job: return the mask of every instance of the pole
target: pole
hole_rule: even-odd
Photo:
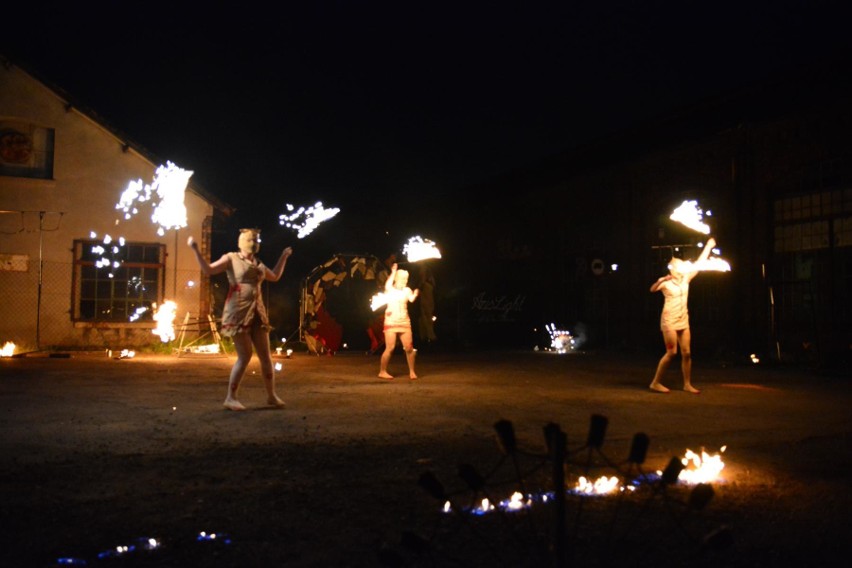
[[[36,349],[40,350],[40,311],[42,294],[43,276],[43,222],[46,211],[39,211],[39,266],[38,275],[37,298],[36,344]]]

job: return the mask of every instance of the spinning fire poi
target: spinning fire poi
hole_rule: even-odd
[[[663,292],[664,302],[660,320],[660,326],[666,351],[658,362],[655,374],[649,387],[655,393],[670,393],[669,389],[662,384],[662,378],[670,363],[680,349],[683,390],[693,394],[701,393],[691,384],[691,335],[688,312],[689,282],[701,271],[713,270],[730,271],[730,264],[718,257],[709,258],[717,242],[711,236],[704,245],[698,258],[694,263],[674,257],[668,265],[669,274],[656,280],[650,287],[651,292]],[[696,201],[685,201],[671,214],[670,218],[698,232],[709,235],[710,229],[703,221],[703,212],[698,206]]]
[[[313,232],[320,224],[330,219],[339,213],[340,209],[335,207],[326,209],[323,205],[320,201],[309,207],[301,206],[297,209],[293,204],[285,204],[289,214],[283,214],[279,215],[279,224],[297,232],[297,238],[301,239]]]

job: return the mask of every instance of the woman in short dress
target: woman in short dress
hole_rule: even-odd
[[[387,368],[396,345],[398,337],[402,345],[408,365],[410,381],[419,379],[415,372],[415,364],[416,350],[413,346],[413,336],[411,322],[408,310],[408,303],[416,301],[420,290],[412,290],[407,286],[409,274],[404,270],[398,270],[398,265],[394,263],[385,284],[385,294],[387,301],[384,318],[384,328],[385,348],[381,356],[379,378],[393,380],[393,376],[389,374]]]
[[[292,253],[292,247],[285,248],[273,269],[269,269],[256,256],[260,246],[260,231],[256,229],[241,229],[238,241],[239,252],[228,252],[213,263],[208,263],[200,253],[197,243],[190,237],[188,241],[204,274],[210,276],[226,272],[229,283],[229,289],[224,305],[220,334],[232,338],[237,354],[237,359],[232,368],[229,379],[228,391],[224,403],[225,408],[232,410],[244,410],[247,408],[236,397],[254,349],[260,363],[269,405],[282,408],[286,403],[276,394],[274,370],[270,351],[269,332],[271,328],[262,295],[261,286],[264,281],[276,282],[282,277],[287,260]]]
[[[669,274],[656,280],[650,287],[651,293],[661,291],[664,296],[664,304],[661,315],[661,329],[666,349],[665,353],[659,361],[655,375],[650,385],[650,390],[661,393],[669,393],[669,389],[662,384],[661,380],[671,361],[676,356],[679,346],[681,357],[681,367],[683,378],[683,390],[696,395],[701,392],[691,385],[691,341],[688,310],[689,283],[698,273],[693,264],[674,257],[669,265]],[[705,261],[716,244],[716,240],[711,237],[705,245],[697,261],[701,262]]]

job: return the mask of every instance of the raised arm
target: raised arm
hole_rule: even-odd
[[[716,242],[714,238],[710,237],[707,242],[706,242],[702,251],[698,258],[698,262],[706,261],[712,251],[712,249],[716,246]]]
[[[206,259],[201,254],[198,245],[191,235],[186,242],[192,249],[195,255],[197,261],[203,273],[208,276],[216,275],[225,271],[230,263],[230,259],[224,254],[220,259],[212,263],[208,263]]]
[[[392,290],[394,286],[395,276],[398,268],[397,263],[392,264],[390,272],[385,282],[385,291],[388,292]]]
[[[274,268],[270,270],[267,268],[266,280],[273,282],[278,281],[282,276],[289,256],[291,256],[293,251],[291,247],[287,247],[282,252]]]

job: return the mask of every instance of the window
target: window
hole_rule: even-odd
[[[165,277],[165,245],[158,243],[126,243],[120,246],[91,240],[77,240],[74,244],[74,291],[73,320],[85,322],[110,322],[121,323],[153,321],[154,305],[162,299]]]
[[[53,179],[54,145],[54,130],[37,126],[23,121],[7,120],[0,120],[0,175],[30,178]]]

